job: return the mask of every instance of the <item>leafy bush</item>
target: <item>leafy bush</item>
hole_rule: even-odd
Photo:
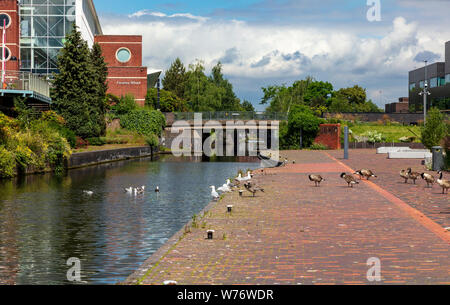
[[[111,112],[117,116],[119,116],[127,114],[138,108],[138,107],[133,96],[131,95],[127,95],[125,96],[120,98],[118,102],[115,105],[111,106]]]
[[[444,121],[444,115],[436,108],[432,108],[429,112],[427,116],[426,124],[421,128],[422,133],[421,140],[425,147],[430,149],[434,146],[438,146],[442,140],[448,133],[447,127]]]
[[[287,133],[283,135],[287,138],[282,141],[288,145],[295,147],[299,147],[300,139],[300,130],[304,131],[303,132],[303,143],[304,147],[310,146],[317,135],[319,130],[319,126],[324,120],[314,115],[314,113],[308,106],[302,105],[294,105],[289,113],[288,124],[288,128]]]
[[[145,137],[145,139],[147,144],[151,147],[158,147],[159,145],[159,141],[158,137],[154,134],[152,134]]]
[[[76,146],[74,146],[78,149],[79,148],[83,148],[88,146],[90,144],[85,140],[84,140],[80,137],[76,137]]]
[[[15,157],[14,153],[11,152],[7,150],[4,146],[0,146],[0,178],[10,178],[14,176],[15,175],[16,163]]]
[[[323,144],[314,142],[310,147],[311,150],[328,150],[329,148],[329,147]]]
[[[384,142],[386,141],[386,137],[383,134],[376,131],[369,131],[362,135],[365,137],[367,137],[367,142],[372,143],[377,143]]]
[[[106,144],[105,138],[103,137],[96,137],[94,138],[89,138],[85,140],[89,143],[89,145],[97,146],[101,146]]]
[[[149,135],[154,134],[160,136],[163,129],[165,125],[165,118],[163,114],[159,111],[155,110],[149,110],[145,108],[139,108],[121,116],[120,121],[121,127],[133,131],[135,131],[142,135]]]

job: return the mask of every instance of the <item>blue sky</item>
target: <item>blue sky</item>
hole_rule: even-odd
[[[358,84],[367,89],[368,96],[381,106],[402,96],[407,96],[408,80],[408,71],[423,64],[419,60],[425,56],[432,60],[444,60],[444,42],[450,40],[450,0],[381,0],[381,21],[370,22],[367,18],[367,0],[208,0],[173,1],[155,0],[151,1],[137,0],[129,1],[125,6],[123,0],[94,0],[105,34],[143,34],[144,44],[144,63],[151,70],[166,70],[177,56],[187,65],[201,59],[208,70],[220,60],[223,64],[223,72],[231,81],[239,98],[249,100],[257,107],[262,94],[261,87],[276,84],[289,84],[310,75],[319,80],[330,81],[337,89]]]

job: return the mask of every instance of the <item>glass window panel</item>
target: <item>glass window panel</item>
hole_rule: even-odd
[[[51,15],[57,15],[61,16],[64,15],[65,9],[64,11],[64,6],[49,6],[49,10],[48,14]]]
[[[450,82],[450,74],[448,74],[445,76],[445,80],[446,84],[449,84]]]
[[[48,13],[47,6],[35,6],[34,5],[33,10],[34,15],[47,15]]]
[[[431,78],[430,81],[430,88],[438,87],[437,86],[437,78]]]
[[[36,16],[34,17],[33,18],[33,28],[34,32],[32,32],[32,36],[47,36],[47,17],[41,16]]]
[[[47,47],[48,45],[48,41],[47,37],[36,37],[32,39],[33,45],[35,47]]]
[[[51,16],[48,18],[49,28],[49,36],[63,36],[65,35],[64,30],[64,17],[61,17]]]
[[[49,48],[48,51],[49,65],[49,69],[57,69],[57,60],[59,53],[60,49],[58,48]]]
[[[72,21],[70,21],[66,19],[65,22],[65,32],[64,36],[68,34],[72,31],[72,26],[74,22]]]
[[[31,48],[21,48],[21,69],[31,69]]]
[[[48,43],[49,47],[63,47],[64,45],[64,37],[59,37],[57,38],[49,38]]]
[[[23,5],[27,4],[31,4],[31,0],[22,0],[21,3]]]
[[[21,30],[21,36],[23,37],[27,37],[31,36],[32,31],[31,30],[31,17],[29,16],[22,16],[21,19],[21,26],[20,24]]]
[[[443,77],[439,77],[438,80],[438,86],[444,86],[445,84],[445,78]]]
[[[55,5],[64,5],[66,1],[64,0],[49,0],[49,3]]]
[[[23,47],[31,47],[33,38],[21,38],[20,41],[20,46]]]
[[[33,4],[35,5],[39,5],[46,4],[48,0],[33,0]]]
[[[21,16],[27,15],[31,15],[32,11],[32,8],[30,7],[21,7],[21,8],[20,12]]]
[[[411,83],[410,86],[410,91],[415,89],[415,83]]]
[[[34,69],[47,69],[47,49],[41,48],[34,48]]]
[[[419,86],[421,87],[419,88],[424,88],[424,81],[420,81]]]

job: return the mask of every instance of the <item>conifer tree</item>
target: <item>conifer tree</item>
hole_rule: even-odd
[[[92,62],[92,56],[86,41],[82,37],[75,24],[71,32],[67,35],[65,44],[58,58],[58,67],[59,73],[54,74],[53,88],[51,94],[52,100],[57,111],[63,116],[67,123],[67,127],[73,131],[82,138],[97,137],[103,133],[105,121],[101,122],[100,118],[102,111],[99,106],[98,94],[99,90],[97,73]]]
[[[93,47],[91,51],[91,63],[93,64],[94,72],[93,77],[96,83],[95,91],[94,93],[97,98],[97,117],[98,123],[101,127],[101,135],[104,135],[106,133],[105,114],[107,110],[107,103],[106,96],[108,88],[107,83],[108,69],[103,56],[101,47],[99,43],[94,43]]]
[[[186,70],[183,64],[179,58],[175,58],[177,59],[172,63],[170,67],[165,73],[162,83],[164,90],[170,91],[176,94],[179,98],[184,98],[186,77]]]

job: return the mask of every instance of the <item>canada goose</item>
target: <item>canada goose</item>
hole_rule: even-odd
[[[408,168],[408,178],[413,180],[414,184],[416,184],[416,180],[419,178],[420,174],[421,173],[415,172],[414,172],[410,169],[412,168]]]
[[[429,188],[431,183],[431,188],[432,188],[434,183],[435,183],[435,178],[431,175],[426,173],[422,173],[421,176],[423,180],[427,183],[427,188],[428,186]]]
[[[404,180],[405,178],[405,182],[406,184],[409,178],[408,173],[408,171],[403,169],[400,171],[400,175]]]
[[[342,178],[347,182],[349,187],[353,187],[354,184],[359,184],[359,182],[351,175],[345,174],[347,173],[343,173],[339,176]]]
[[[356,174],[360,176],[360,179],[362,179],[362,177],[365,177],[368,181],[370,177],[378,177],[369,169],[362,169],[357,171],[353,174]]]
[[[320,183],[326,180],[320,175],[316,175],[312,174],[310,175],[309,176],[309,180],[314,182],[316,187],[319,186],[320,188]]]
[[[142,187],[138,187],[135,189],[135,193],[139,194],[143,194],[145,190],[145,186],[140,186]]]
[[[444,172],[440,171],[438,173],[440,176],[438,180],[437,178],[437,182],[442,188],[442,194],[446,193],[444,191],[446,190],[447,194],[450,187],[450,180],[444,179],[443,178],[443,173]]]
[[[211,190],[211,195],[215,201],[216,200],[219,198],[219,194],[216,192],[215,187],[216,186],[210,186]]]
[[[259,191],[264,192],[264,189],[252,184],[251,182],[246,182],[244,185],[245,189],[254,195],[252,196],[255,197],[256,192]]]
[[[156,186],[155,192],[159,193],[160,191],[159,186]]]

